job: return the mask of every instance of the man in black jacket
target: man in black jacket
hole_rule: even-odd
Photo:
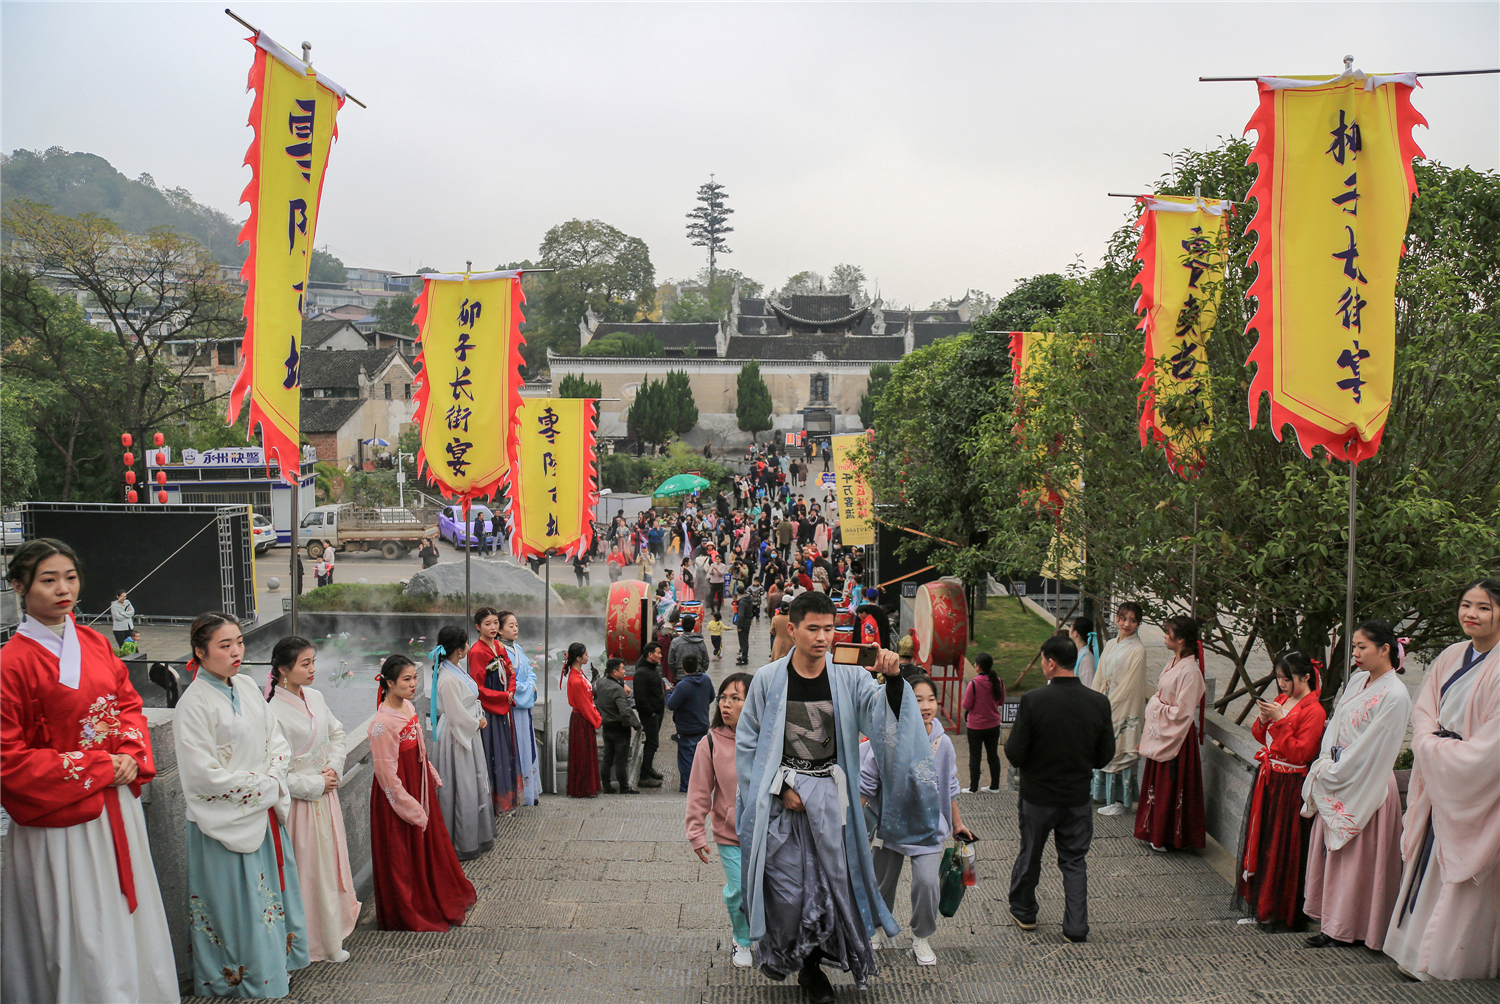
[[[639,783],[641,787],[660,787],[663,777],[653,766],[654,756],[659,748],[659,731],[663,721],[665,708],[665,686],[660,668],[661,658],[661,645],[652,640],[646,644],[642,655],[635,667],[632,690],[643,733],[643,749]]]
[[[632,729],[641,727],[638,713],[632,706],[624,686],[624,659],[610,658],[607,663],[604,677],[595,684],[595,705],[602,718],[601,730],[603,741],[601,771],[602,791],[607,794],[640,794],[638,790],[629,786],[628,767]],[[618,786],[611,786],[611,773]]]
[[[1013,868],[1008,906],[1017,925],[1024,930],[1035,930],[1038,907],[1035,892],[1039,879],[1042,856],[1049,832],[1054,835],[1065,900],[1063,932],[1069,942],[1084,943],[1088,935],[1086,855],[1092,839],[1093,817],[1090,796],[1091,775],[1114,757],[1115,739],[1108,697],[1084,686],[1073,672],[1077,653],[1073,642],[1065,636],[1054,636],[1041,645],[1042,664],[1049,685],[1026,693],[1021,700],[1014,725],[1005,746],[1006,758],[1021,772],[1019,808],[1020,849]]]

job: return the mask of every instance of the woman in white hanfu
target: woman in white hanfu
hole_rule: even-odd
[[[1321,922],[1321,931],[1305,940],[1311,948],[1361,941],[1377,952],[1383,944],[1400,880],[1401,803],[1393,768],[1410,718],[1411,699],[1398,674],[1402,672],[1403,644],[1385,621],[1376,620],[1363,623],[1352,636],[1355,671],[1349,678],[1325,729],[1319,758],[1310,766],[1303,788],[1303,817],[1316,817],[1309,846],[1304,903],[1305,914]]]
[[[1419,979],[1494,979],[1500,975],[1500,787],[1500,601],[1500,581],[1485,578],[1464,591],[1459,610],[1460,625],[1469,640],[1448,647],[1429,668],[1413,712],[1413,766],[1402,845],[1404,864],[1401,886],[1383,950],[1409,975]]]
[[[185,855],[194,992],[198,996],[276,998],[288,995],[290,973],[309,964],[300,882],[292,843],[286,829],[292,800],[286,777],[291,751],[258,686],[239,672],[245,647],[238,621],[226,613],[200,614],[189,633],[198,672],[175,708],[174,741],[187,821]]]
[[[62,541],[39,537],[14,551],[7,572],[26,615],[0,655],[0,800],[10,817],[0,881],[0,1000],[8,1004],[138,1004],[178,1000],[177,973],[140,799],[141,788],[157,773],[140,698],[108,639],[71,618],[82,585],[75,555]]]
[[[295,635],[281,638],[272,650],[269,705],[292,751],[287,781],[292,797],[288,827],[297,862],[307,928],[307,945],[311,961],[344,962],[350,956],[341,943],[352,933],[361,908],[354,891],[338,789],[342,778],[347,750],[344,727],[330,712],[321,693],[310,686],[315,677],[316,648],[310,640]]]

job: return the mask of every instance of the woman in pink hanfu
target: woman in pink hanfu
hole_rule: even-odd
[[[1405,862],[1396,907],[1387,932],[1384,950],[1408,975],[1418,979],[1496,979],[1500,970],[1500,754],[1500,581],[1488,579],[1475,583],[1461,597],[1459,623],[1469,640],[1448,647],[1429,668],[1413,712],[1413,767],[1401,851]]]
[[[1377,952],[1382,947],[1400,879],[1401,804],[1393,767],[1404,738],[1411,708],[1410,697],[1398,674],[1402,672],[1402,643],[1385,621],[1376,620],[1363,623],[1353,636],[1353,658],[1358,670],[1349,677],[1335,711],[1330,715],[1318,759],[1310,766],[1303,788],[1303,816],[1316,818],[1309,846],[1304,909],[1307,916],[1321,921],[1321,932],[1305,939],[1311,948],[1361,941]]]

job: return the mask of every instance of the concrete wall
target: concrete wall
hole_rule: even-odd
[[[1232,854],[1239,848],[1251,791],[1258,766],[1253,756],[1260,746],[1248,730],[1225,717],[1210,710],[1205,715],[1205,740],[1201,748],[1205,797],[1206,830],[1215,840]]]
[[[190,977],[185,849],[186,835],[185,800],[178,775],[172,731],[173,710],[164,708],[145,708],[158,774],[142,791],[142,800],[151,848],[152,858],[162,896],[180,977]],[[373,895],[370,832],[370,797],[374,786],[367,735],[368,720],[346,731],[351,744],[339,793],[356,892],[362,901]]]

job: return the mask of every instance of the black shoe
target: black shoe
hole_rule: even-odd
[[[635,788],[628,788],[621,789],[620,793],[628,795],[633,794],[641,794],[641,791]]]
[[[1075,936],[1064,933],[1064,936],[1067,941],[1074,944],[1084,944],[1088,940],[1086,935]]]
[[[643,777],[648,777],[660,781],[664,779],[664,775],[652,768],[648,767],[642,769],[641,773]]]
[[[602,786],[599,793],[612,795],[617,793],[616,789],[611,786]]]
[[[820,965],[803,966],[798,976],[798,984],[806,993],[808,1001],[812,1004],[833,1004],[836,998],[832,985]]]
[[[1348,947],[1350,943],[1340,941],[1320,932],[1305,939],[1305,944],[1311,948],[1322,948],[1332,946]]]
[[[662,781],[648,777],[643,777],[639,782],[640,787],[645,788],[660,788],[662,785]]]

